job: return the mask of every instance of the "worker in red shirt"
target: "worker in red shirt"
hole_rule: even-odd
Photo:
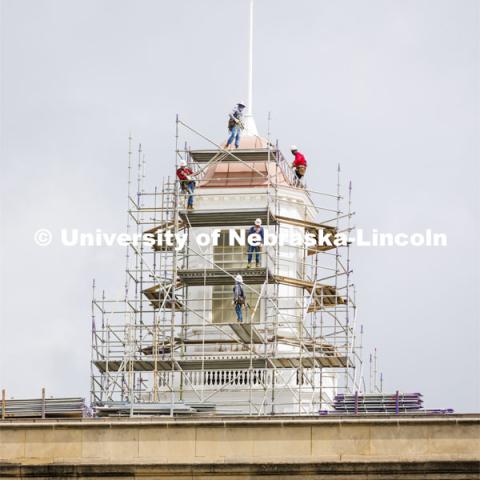
[[[187,205],[187,209],[193,209],[193,194],[195,187],[194,173],[191,169],[187,167],[187,163],[183,160],[179,163],[179,167],[176,172],[177,177],[180,182],[181,190],[188,195]]]
[[[303,154],[299,152],[297,147],[294,145],[291,146],[291,151],[295,158],[292,164],[292,168],[296,170],[295,171],[297,178],[299,182],[305,174],[307,166],[307,163],[305,158]]]

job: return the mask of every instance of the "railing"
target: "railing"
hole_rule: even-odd
[[[272,370],[264,369],[250,369],[246,370],[217,370],[195,371],[188,371],[184,372],[189,384],[193,387],[201,387],[207,389],[216,389],[220,386],[228,385],[229,389],[236,389],[241,390],[246,386],[254,388],[263,388],[264,383],[271,383]]]

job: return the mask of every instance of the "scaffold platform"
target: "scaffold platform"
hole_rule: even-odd
[[[274,284],[276,283],[303,289],[312,294],[312,301],[308,308],[307,313],[315,312],[323,308],[346,304],[346,299],[339,294],[334,286],[322,284],[306,280],[277,275],[273,275],[265,268],[249,268],[226,270],[217,269],[189,270],[178,270],[178,280],[177,289],[183,285],[191,287],[200,286],[206,286],[233,285],[235,281],[235,276],[241,274],[245,285],[257,285],[262,284],[266,281]],[[167,309],[173,308],[173,296],[170,292],[168,297],[164,303],[166,288],[155,285],[143,291],[143,293],[150,301],[151,305],[155,308],[162,306]],[[175,308],[180,311],[183,309],[182,301],[175,297]]]
[[[210,269],[196,270],[178,270],[178,277],[184,286],[205,286],[228,285],[234,285],[235,281],[235,276],[239,274],[242,275],[244,285],[245,284],[262,284],[268,278],[272,278],[271,273],[265,268],[247,268],[223,270],[218,268]]]
[[[148,300],[149,300],[152,307],[157,309],[162,306],[167,309],[172,309],[175,303],[175,309],[178,311],[183,311],[184,306],[177,296],[170,293],[165,297],[165,292],[166,288],[159,285],[155,285],[142,291],[143,293]]]
[[[253,225],[257,217],[261,220],[263,225],[276,223],[271,211],[266,208],[262,209],[247,209],[235,210],[228,209],[226,210],[181,210],[179,213],[182,223],[191,227],[211,227],[246,226]]]
[[[260,148],[256,149],[241,149],[225,151],[220,151],[217,149],[195,150],[190,150],[189,153],[194,162],[201,163],[207,163],[218,158],[221,155],[223,155],[221,162],[239,162],[239,159],[244,162],[263,162],[268,161],[269,157],[273,161],[278,151],[276,150],[270,150],[267,148]]]
[[[238,338],[244,343],[261,344],[265,343],[263,336],[258,332],[254,324],[250,323],[242,323],[238,322],[229,324],[231,328]]]
[[[324,231],[325,235],[330,234],[333,236],[337,233],[334,226],[292,217],[283,216],[274,214],[270,209],[266,208],[219,209],[205,210],[201,209],[195,210],[189,210],[185,208],[179,210],[179,220],[176,225],[179,230],[189,227],[244,226],[252,226],[258,217],[262,222],[263,226],[270,225],[284,224],[303,228],[314,234],[321,229]],[[170,229],[174,229],[175,225],[174,221],[160,223],[154,227],[147,230],[143,233],[150,233],[154,234],[160,231]]]
[[[310,368],[319,367],[342,368],[347,367],[348,361],[346,356],[327,356],[318,354],[316,355],[306,353],[303,355],[280,355],[265,357],[245,355],[235,357],[231,356],[224,358],[217,356],[190,358],[172,358],[168,353],[156,359],[149,359],[145,358],[129,360],[129,367],[134,371],[151,371],[155,369],[163,371],[180,370],[184,371],[208,369],[209,370],[241,370],[251,368],[264,368],[268,366],[278,368]],[[123,369],[123,362],[120,360],[95,360],[94,364],[102,372],[109,371],[113,372]]]

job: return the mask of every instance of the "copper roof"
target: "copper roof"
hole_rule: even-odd
[[[270,175],[271,184],[285,185],[289,185],[287,178],[282,169],[275,161],[263,161],[261,162],[257,161],[255,162],[222,162],[216,163],[208,167],[201,181],[199,186],[203,188],[245,187],[254,187],[267,186],[268,182],[268,175]]]
[[[226,151],[218,150],[190,150],[190,157],[197,163],[206,163],[213,162],[206,169],[200,180],[199,187],[206,188],[245,187],[254,187],[267,186],[269,175],[271,184],[284,185],[290,185],[288,167],[281,152],[271,146],[269,150],[267,140],[257,136],[246,136],[241,138],[239,148]]]

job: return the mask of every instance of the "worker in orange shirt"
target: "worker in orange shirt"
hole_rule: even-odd
[[[294,160],[292,164],[292,167],[295,171],[298,182],[299,182],[305,174],[307,166],[306,160],[303,154],[299,152],[297,147],[294,145],[291,146],[291,151],[294,156]]]

